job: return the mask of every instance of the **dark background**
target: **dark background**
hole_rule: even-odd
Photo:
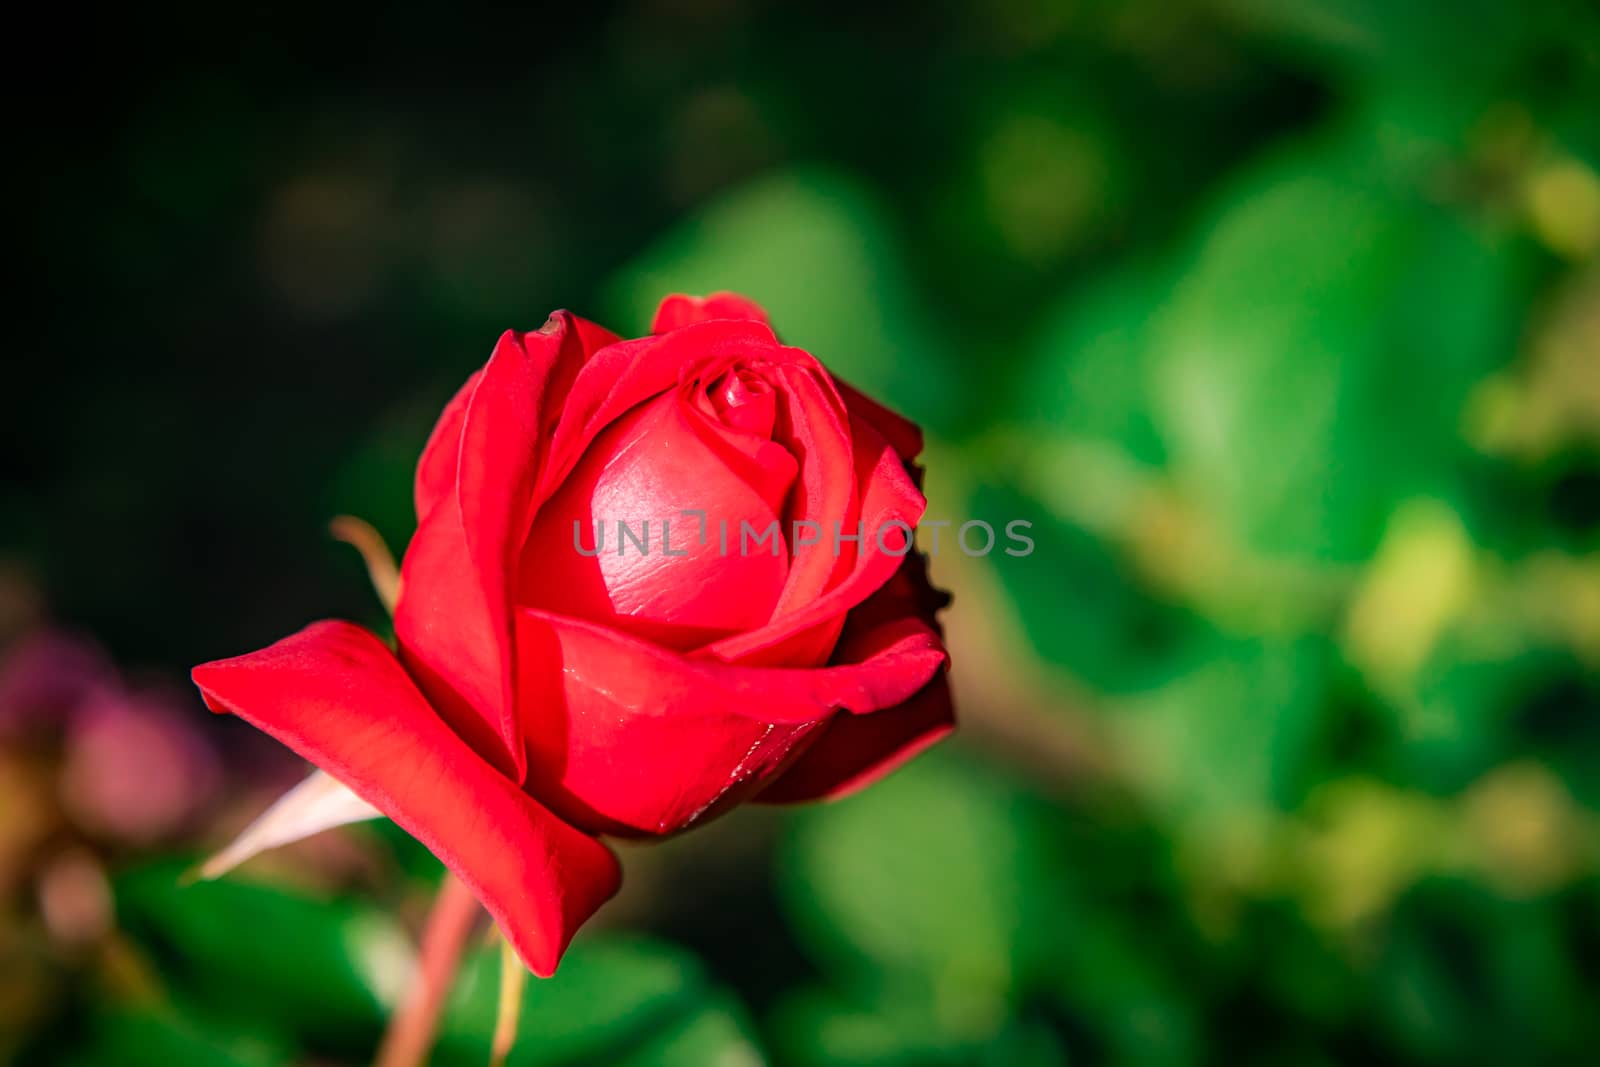
[[[1593,1043],[1600,982],[1600,559],[1600,19],[1591,5],[1339,0],[808,5],[713,0],[589,5],[478,19],[429,9],[56,12],[14,42],[7,179],[19,267],[0,414],[0,1053],[95,1062],[361,1062],[377,1035],[404,940],[438,868],[389,829],[361,827],[264,857],[222,883],[175,890],[171,875],[239,828],[298,768],[237,724],[208,718],[183,683],[190,664],[255,648],[322,616],[385,623],[355,554],[324,535],[333,514],[363,515],[400,551],[411,531],[410,472],[434,415],[506,327],[533,328],[556,306],[638,333],[665,292],[738,289],[766,303],[780,332],[928,429],[930,516],[1034,521],[1039,550],[1026,560],[942,558],[963,735],[860,799],[805,813],[742,812],[658,851],[628,851],[629,889],[553,982],[534,985],[519,1055],[531,1062],[839,1063],[1576,1062]],[[479,1063],[494,995],[467,982],[441,1057]]]

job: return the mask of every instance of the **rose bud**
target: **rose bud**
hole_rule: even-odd
[[[564,311],[533,333],[509,332],[443,412],[419,462],[414,488],[419,527],[404,557],[395,621],[398,655],[368,631],[344,622],[320,622],[259,652],[198,667],[193,677],[213,710],[237,713],[290,746],[425,843],[480,898],[532,971],[550,975],[573,933],[618,886],[618,863],[597,837],[670,835],[744,800],[790,803],[838,796],[867,784],[953,729],[944,647],[934,615],[946,599],[930,587],[911,534],[926,505],[911,463],[922,447],[919,429],[835,379],[810,353],[779,343],[758,306],[733,294],[665,299],[649,336],[627,341]]]

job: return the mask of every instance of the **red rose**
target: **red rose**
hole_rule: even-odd
[[[834,379],[811,354],[778,342],[757,305],[728,293],[705,298],[668,297],[649,336],[629,341],[563,311],[536,332],[503,334],[490,359],[446,407],[420,459],[414,488],[419,527],[405,556],[395,621],[399,656],[368,631],[344,622],[322,621],[257,653],[196,667],[193,676],[211,709],[237,713],[321,767],[429,846],[479,897],[534,972],[550,975],[575,930],[618,886],[617,860],[594,836],[671,834],[745,799],[790,803],[844,794],[876,778],[953,728],[936,612],[945,599],[930,587],[909,534],[926,506],[910,462],[922,447],[919,429]],[[650,527],[646,547],[617,538],[619,522]]]

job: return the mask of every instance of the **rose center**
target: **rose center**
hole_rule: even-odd
[[[776,396],[769,384],[750,368],[738,367],[727,371],[708,386],[707,394],[716,413],[723,423],[731,428],[765,438],[770,438],[776,418]]]

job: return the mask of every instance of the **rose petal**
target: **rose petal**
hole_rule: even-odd
[[[481,900],[532,970],[550,976],[576,928],[616,891],[620,875],[615,858],[605,846],[555,817],[467,746],[428,704],[389,649],[369,632],[345,622],[320,622],[259,652],[194,668],[193,677],[211,709],[238,714],[345,783],[431,849]]]
[[[841,618],[886,583],[902,565],[911,545],[906,530],[913,529],[926,508],[926,500],[909,478],[899,456],[869,424],[852,417],[851,432],[854,442],[855,475],[860,495],[859,520],[864,533],[851,571],[828,589],[757,630],[712,642],[701,651],[731,663],[752,665],[801,666],[825,662],[832,651]]]
[[[718,320],[692,325],[666,334],[615,343],[595,352],[576,375],[553,430],[545,469],[541,474],[538,500],[547,499],[572,471],[595,438],[630,409],[676,386],[688,368],[704,363],[730,363],[741,357],[757,358],[781,351],[771,330],[761,322]]]
[[[902,459],[908,463],[921,454],[924,444],[922,431],[916,424],[875,401],[835,376],[833,381],[851,414],[874,427]]]
[[[415,506],[419,523],[439,499],[453,495],[460,451],[460,439],[468,405],[483,374],[481,369],[474,372],[447,404],[436,423],[420,457],[415,480]],[[564,397],[582,364],[595,352],[621,340],[616,334],[584,318],[562,311],[551,317],[563,321],[576,337],[581,358],[566,360],[560,363],[547,391],[549,398]],[[560,403],[546,403],[546,409],[558,416],[561,409]],[[547,426],[553,425],[554,419],[546,418]]]
[[[860,501],[850,423],[843,405],[822,367],[807,356],[806,362],[773,368],[768,372],[776,385],[783,405],[790,448],[800,462],[795,505],[786,516],[790,535],[796,532],[796,522],[812,523],[792,538],[789,580],[770,618],[778,619],[792,614],[801,606],[812,602],[854,568],[859,552],[856,542],[835,539],[835,526],[842,535],[855,533]],[[818,648],[815,659],[826,657],[826,648]]]
[[[418,522],[424,521],[439,501],[453,497],[460,446],[461,431],[472,394],[481,379],[483,371],[474,372],[446,405],[430,434],[419,460],[414,481],[414,501]]]
[[[777,419],[777,396],[768,382],[756,379],[755,372],[746,370],[735,376],[730,370],[709,386],[697,380],[679,388],[680,395],[688,393],[682,406],[685,422],[702,445],[716,454],[727,468],[745,481],[758,495],[775,517],[780,515],[798,473],[798,463],[788,449],[771,438]],[[743,380],[747,376],[762,390],[758,393]],[[711,395],[712,390],[720,391],[718,396]],[[729,378],[738,384],[729,386]]]
[[[651,334],[661,334],[695,323],[719,320],[749,320],[766,324],[770,321],[765,311],[754,301],[734,293],[723,291],[703,297],[675,294],[664,298],[657,310],[651,329]]]
[[[929,684],[903,704],[864,715],[836,715],[794,764],[756,798],[762,802],[785,803],[842,797],[877,780],[954,730],[954,717],[946,671],[941,671]],[[928,580],[925,556],[915,551],[907,555],[892,578],[850,613],[834,656],[841,659],[868,659],[899,633],[923,627],[942,643],[937,613],[950,602],[948,595],[934,588]]]
[[[762,529],[777,518],[768,505],[694,430],[676,389],[633,410],[601,434],[555,495],[541,507],[521,557],[517,603],[614,626],[672,647],[688,648],[760,625],[770,616],[789,570],[788,554],[724,552],[716,535],[700,540],[697,518],[679,515],[683,509],[698,509],[710,516],[743,516]],[[625,524],[642,545],[624,541],[618,524]],[[670,532],[671,545],[662,545],[663,532]]]
[[[837,714],[798,759],[753,799],[763,803],[787,804],[843,798],[877,781],[953,731],[955,723],[947,675],[941,672],[930,684],[905,704],[866,715]]]
[[[547,423],[545,407],[561,404],[564,385],[574,379],[591,353],[583,345],[599,329],[559,312],[537,333],[503,335],[471,394],[461,419],[454,489],[455,508],[434,505],[423,518],[403,563],[401,595],[394,620],[405,660],[438,710],[477,751],[520,781],[525,769],[515,710],[514,639],[509,610],[515,565],[530,521]],[[442,464],[443,443],[425,459],[431,470]]]
[[[687,657],[596,624],[524,608],[519,614],[519,648],[523,657],[522,692],[529,750],[529,787],[544,802],[575,823],[598,833],[657,834],[679,830],[718,804],[732,802],[777,770],[813,727],[841,707],[861,714],[899,705],[922,688],[946,660],[933,628],[914,618],[876,626],[852,641],[862,660],[825,668],[792,670],[731,665],[714,659]]]

